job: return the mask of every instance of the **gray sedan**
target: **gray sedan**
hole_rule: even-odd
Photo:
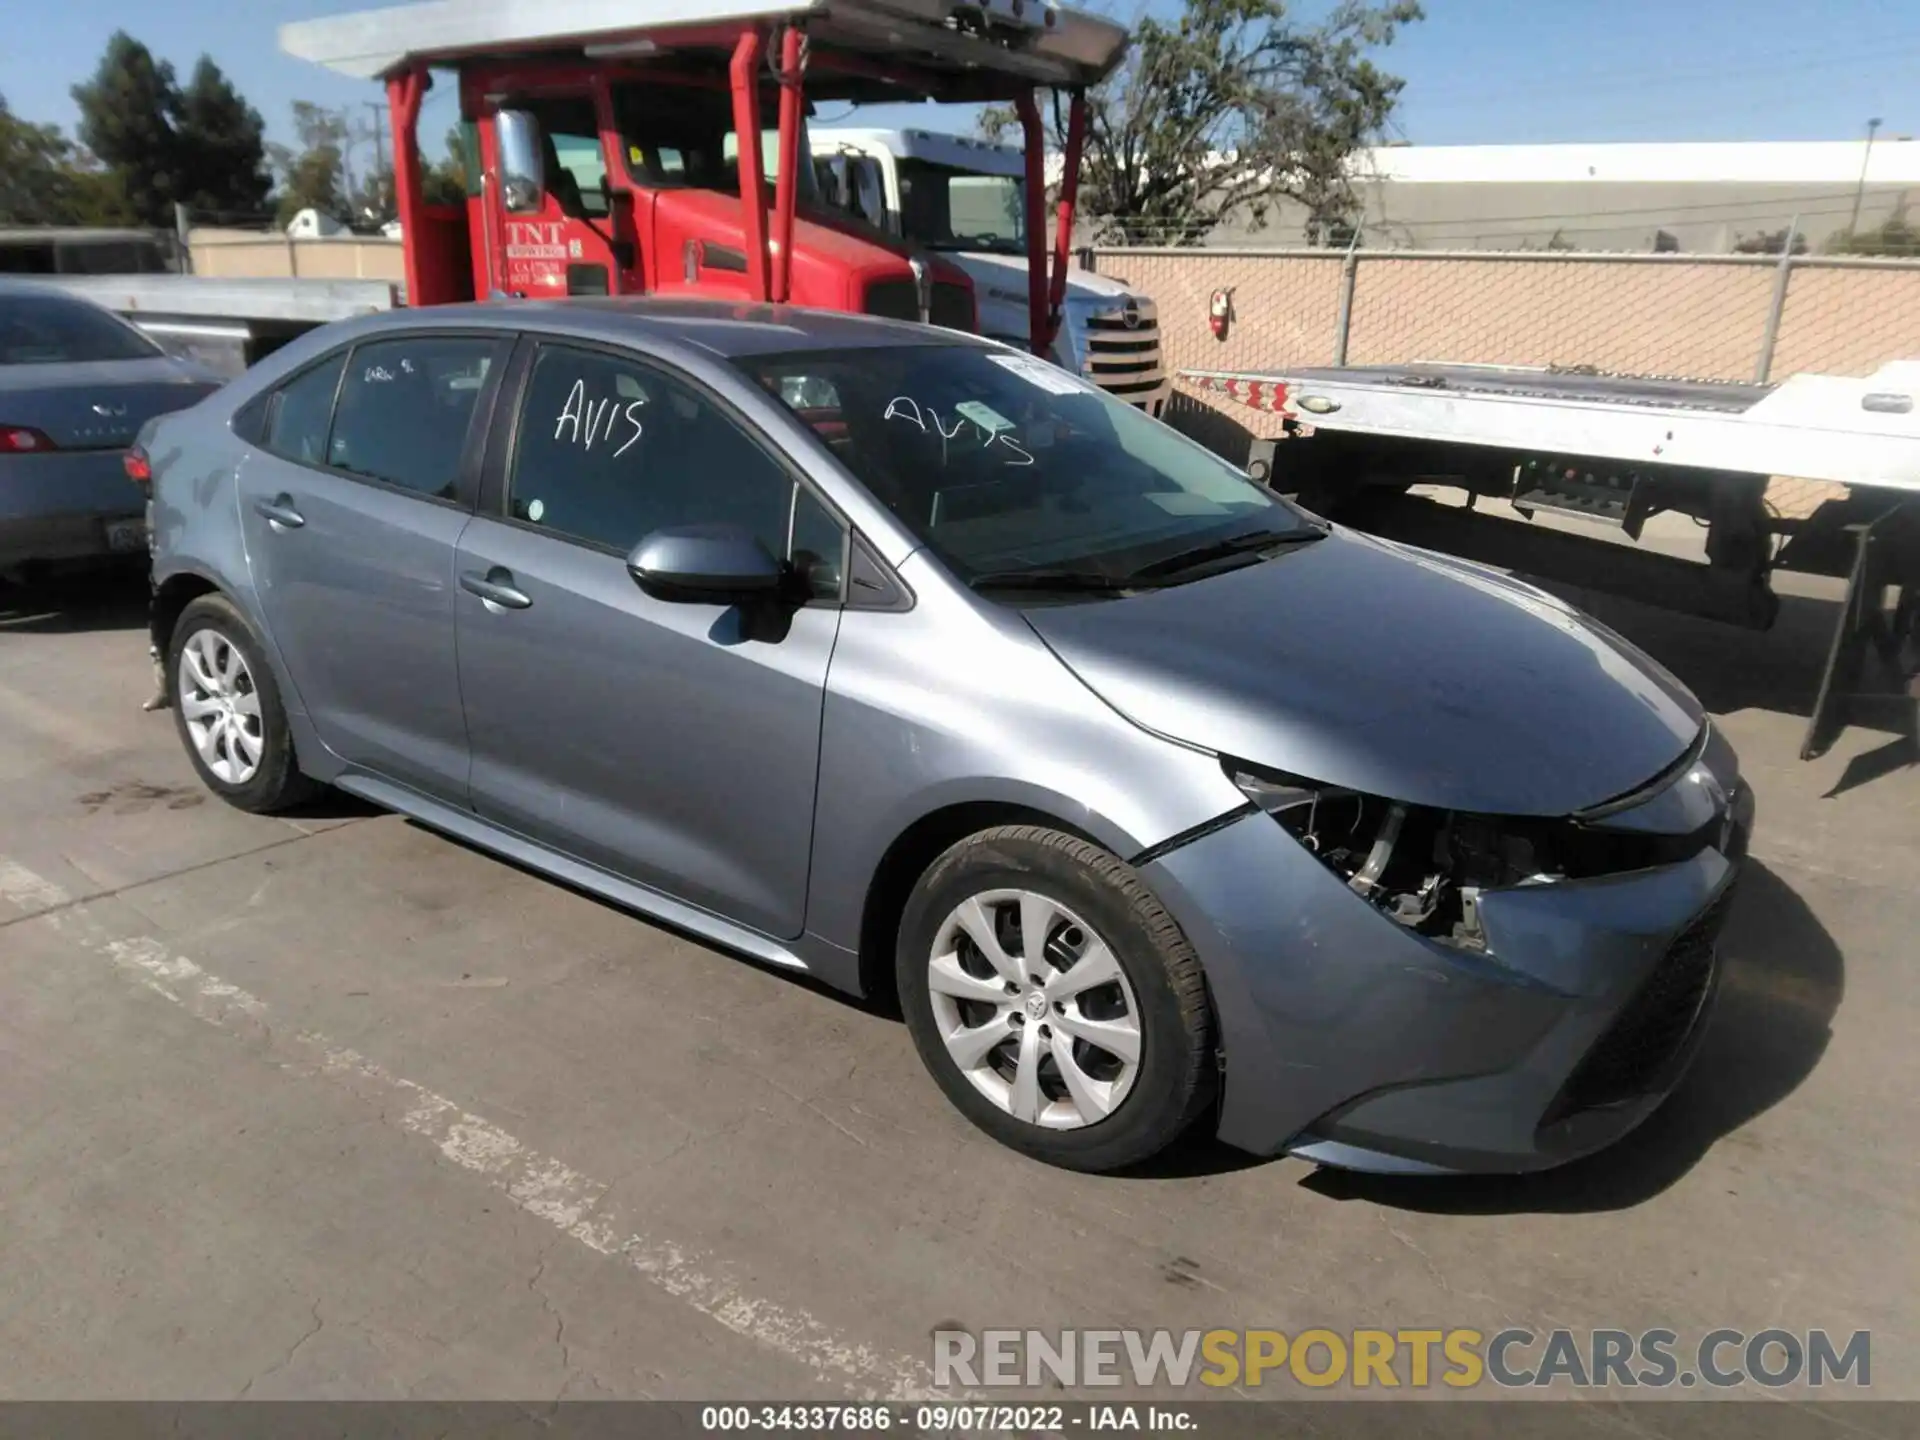
[[[76,560],[144,550],[143,494],[123,466],[123,458],[139,427],[153,415],[189,406],[218,387],[218,381],[192,364],[168,356],[139,330],[99,306],[32,282],[0,280],[0,571],[35,562]]]
[[[444,308],[357,321],[303,338],[194,411],[154,422],[141,438],[154,475],[156,631],[183,745],[208,787],[243,809],[276,810],[329,783],[751,958],[856,994],[894,993],[936,1083],[971,1121],[1003,1142],[1055,1164],[1100,1171],[1140,1162],[1202,1119],[1235,1146],[1372,1170],[1519,1170],[1549,1166],[1608,1144],[1651,1113],[1691,1059],[1716,983],[1715,939],[1752,816],[1734,756],[1681,685],[1631,646],[1546,594],[1494,572],[1356,534],[1302,512],[1171,430],[1065,373],[988,341],[876,319],[702,303],[578,302]]]

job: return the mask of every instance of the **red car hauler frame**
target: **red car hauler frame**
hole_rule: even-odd
[[[811,157],[801,135],[810,101],[1014,103],[1027,146],[1026,220],[1032,350],[1045,356],[1059,328],[1085,120],[1085,91],[1120,63],[1128,32],[1107,20],[1029,0],[435,0],[283,26],[280,41],[288,53],[385,84],[392,118],[396,204],[404,238],[408,304],[433,304],[480,297],[653,293],[793,303],[977,328],[971,283],[957,267],[843,213],[803,204],[812,193]],[[434,69],[456,75],[470,172],[465,206],[428,203],[416,127]],[[1044,216],[1045,148],[1036,91],[1068,94],[1071,117],[1053,243],[1049,248]],[[771,200],[760,138],[768,114],[778,116]],[[573,164],[563,164],[558,141],[567,140]]]

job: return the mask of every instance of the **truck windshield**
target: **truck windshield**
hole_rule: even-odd
[[[731,95],[682,86],[630,83],[614,87],[613,106],[630,175],[636,184],[652,189],[693,188],[738,194],[738,141],[733,126]],[[817,183],[803,126],[798,173],[798,200],[803,206],[818,201]],[[761,136],[763,170],[770,193],[779,171],[777,126],[767,126]],[[763,115],[777,112],[777,99],[763,97]]]
[[[1256,560],[1262,547],[1318,537],[1320,525],[1187,438],[1046,362],[1006,349],[972,345],[912,345],[747,356],[736,363],[810,425],[844,466],[962,579],[983,589],[1064,591],[1063,577],[1085,591],[1176,583],[1191,571]]]
[[[897,161],[903,236],[934,250],[981,251],[1024,255],[1026,251],[1024,220],[1024,182],[1015,176],[981,174],[924,160],[904,159]]]

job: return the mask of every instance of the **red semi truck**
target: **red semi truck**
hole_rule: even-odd
[[[841,211],[818,205],[805,123],[812,102],[1013,102],[1023,118],[1031,179],[1024,195],[1033,350],[1046,354],[1060,323],[1087,88],[1111,72],[1127,48],[1126,30],[1106,20],[1030,0],[438,0],[285,25],[282,49],[349,75],[384,81],[390,109],[398,215],[405,242],[406,303],[431,304],[478,298],[622,294],[692,295],[801,304],[978,329],[972,283],[959,267]],[[464,206],[427,202],[417,130],[422,101],[438,73],[457,85],[470,181]],[[1053,246],[1042,214],[1044,145],[1036,93],[1045,88],[1070,95],[1071,126]]]

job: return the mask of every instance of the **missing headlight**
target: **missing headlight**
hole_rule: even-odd
[[[1568,819],[1509,817],[1433,809],[1229,762],[1225,767],[1237,786],[1361,897],[1404,926],[1439,942],[1476,950],[1487,948],[1478,913],[1482,891],[1622,873],[1685,860],[1711,842],[1711,825],[1689,835],[1667,836],[1607,830]]]
[[[1484,948],[1471,893],[1464,896],[1460,868],[1449,861],[1449,814],[1355,791],[1317,785],[1309,781],[1229,767],[1236,785],[1360,896],[1400,923],[1430,937],[1477,948]],[[1464,886],[1471,892],[1475,875]]]

